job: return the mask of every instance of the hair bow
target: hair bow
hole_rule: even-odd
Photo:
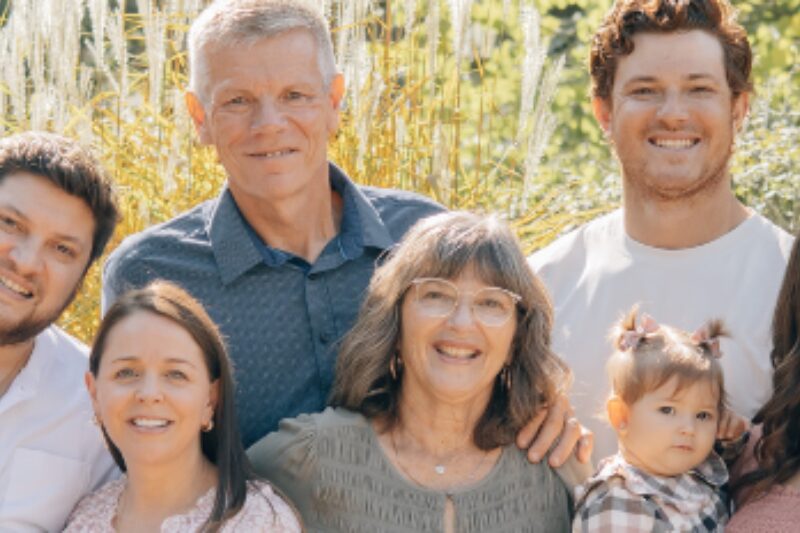
[[[691,337],[691,340],[701,346],[705,347],[714,358],[719,359],[722,355],[720,347],[720,340],[718,336],[712,336],[708,325],[704,325],[693,333]]]
[[[620,349],[625,350],[631,349],[637,347],[642,340],[649,334],[656,332],[660,326],[653,318],[646,314],[643,314],[641,319],[633,330],[626,330],[621,334],[619,343]]]

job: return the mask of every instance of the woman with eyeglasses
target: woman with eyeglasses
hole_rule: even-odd
[[[496,218],[447,212],[418,222],[374,275],[356,323],[341,345],[330,403],[326,412],[282,421],[279,431],[260,440],[248,452],[256,470],[270,479],[296,503],[309,531],[480,531],[549,532],[570,530],[570,497],[568,487],[545,462],[533,465],[513,443],[518,431],[565,388],[571,373],[550,349],[551,308],[542,285],[531,272],[512,232]]]

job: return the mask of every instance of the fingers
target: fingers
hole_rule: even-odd
[[[717,433],[717,439],[724,440],[734,440],[741,436],[749,427],[749,421],[745,418],[732,411],[726,411],[720,421]]]
[[[548,463],[555,468],[564,464],[579,445],[582,436],[581,425],[575,417],[570,417],[564,423],[562,432],[558,438],[558,443],[554,449],[549,453]]]
[[[578,445],[576,453],[579,462],[586,464],[590,462],[594,444],[594,436],[593,432],[584,426],[580,426],[581,430],[581,436],[578,442]]]
[[[516,441],[519,448],[523,450],[530,448],[535,436],[539,430],[547,415],[548,409],[544,408],[531,419],[522,430],[518,433]]]
[[[568,440],[565,444],[571,450],[580,436],[577,421],[571,424],[566,422],[573,418],[572,408],[565,396],[559,395],[556,400],[548,409],[544,420],[541,424],[528,451],[528,457],[531,462],[539,462],[559,438]],[[558,454],[555,459],[560,459],[562,454]],[[565,431],[566,427],[570,427],[569,431]]]

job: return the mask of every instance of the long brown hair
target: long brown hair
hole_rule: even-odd
[[[779,295],[773,320],[773,348],[770,355],[773,368],[773,392],[770,398],[754,417],[753,422],[762,425],[762,433],[754,448],[757,466],[755,470],[744,475],[731,486],[737,495],[743,495],[742,489],[746,489],[748,499],[762,495],[775,485],[786,482],[800,472],[800,380],[800,235],[795,239]]]
[[[257,477],[253,472],[241,442],[234,405],[234,384],[232,376],[232,366],[217,328],[200,303],[179,287],[165,281],[155,281],[144,288],[124,293],[112,306],[103,319],[90,354],[89,370],[97,378],[108,336],[115,326],[127,317],[140,312],[150,313],[169,319],[189,333],[202,351],[211,382],[218,380],[218,396],[213,416],[213,429],[201,432],[201,449],[204,456],[217,467],[218,477],[214,507],[207,523],[207,529],[216,530],[220,524],[237,513],[243,507],[247,494],[247,481]],[[125,473],[126,465],[119,449],[101,426],[109,450],[119,468]]]
[[[511,291],[521,296],[517,311],[517,326],[512,343],[509,369],[511,387],[508,391],[501,377],[496,378],[490,400],[474,431],[473,440],[480,449],[489,449],[511,443],[524,424],[543,407],[554,400],[556,392],[567,388],[571,375],[569,369],[551,350],[552,308],[543,286],[528,266],[516,238],[505,224],[496,218],[460,212],[449,212],[423,219],[411,228],[399,246],[373,276],[356,323],[344,340],[336,364],[336,375],[330,399],[332,405],[345,407],[385,423],[384,429],[390,429],[397,421],[402,375],[397,379],[392,377],[390,367],[401,333],[401,305],[412,280],[419,277],[455,278],[467,268],[473,268],[482,281]]]

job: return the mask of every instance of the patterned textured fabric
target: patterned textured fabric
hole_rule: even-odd
[[[236,369],[238,414],[245,446],[277,428],[279,419],[301,413],[319,411],[324,407],[333,378],[336,344],[353,324],[377,259],[385,250],[393,246],[416,220],[443,210],[438,204],[413,193],[356,186],[336,166],[330,165],[330,184],[344,199],[341,233],[331,241],[312,265],[277,250],[257,246],[228,189],[216,199],[204,203],[166,223],[127,238],[110,257],[105,266],[103,294],[105,309],[121,292],[159,278],[176,282],[203,303],[223,334]]]
[[[576,512],[573,524],[573,532],[615,533],[620,532],[704,532],[721,531],[728,517],[728,512],[720,493],[720,487],[729,479],[724,462],[713,452],[707,460],[690,472],[678,476],[668,477],[650,475],[628,464],[620,453],[602,461],[596,475],[576,490]]]
[[[397,471],[384,453],[370,424],[363,416],[344,409],[328,409],[321,413],[282,421],[278,432],[269,435],[247,452],[258,472],[266,476],[296,504],[310,532],[442,532],[446,499],[451,497],[455,510],[456,530],[460,533],[486,532],[499,533],[556,533],[570,530],[570,498],[566,486],[546,463],[531,464],[514,444],[505,448],[493,470],[476,484],[448,493],[423,488],[409,481]]]
[[[249,487],[245,504],[237,514],[226,521],[220,531],[221,533],[252,532],[299,533],[302,529],[293,509],[274,492],[269,484],[262,482],[252,482]],[[115,531],[113,524],[117,509],[118,502],[127,481],[126,476],[105,485],[99,490],[85,497],[78,505],[70,517],[65,532],[72,533],[111,533]],[[184,514],[169,517],[161,524],[160,533],[188,533],[199,532],[213,509],[216,488],[213,488],[199,498],[194,508]]]

